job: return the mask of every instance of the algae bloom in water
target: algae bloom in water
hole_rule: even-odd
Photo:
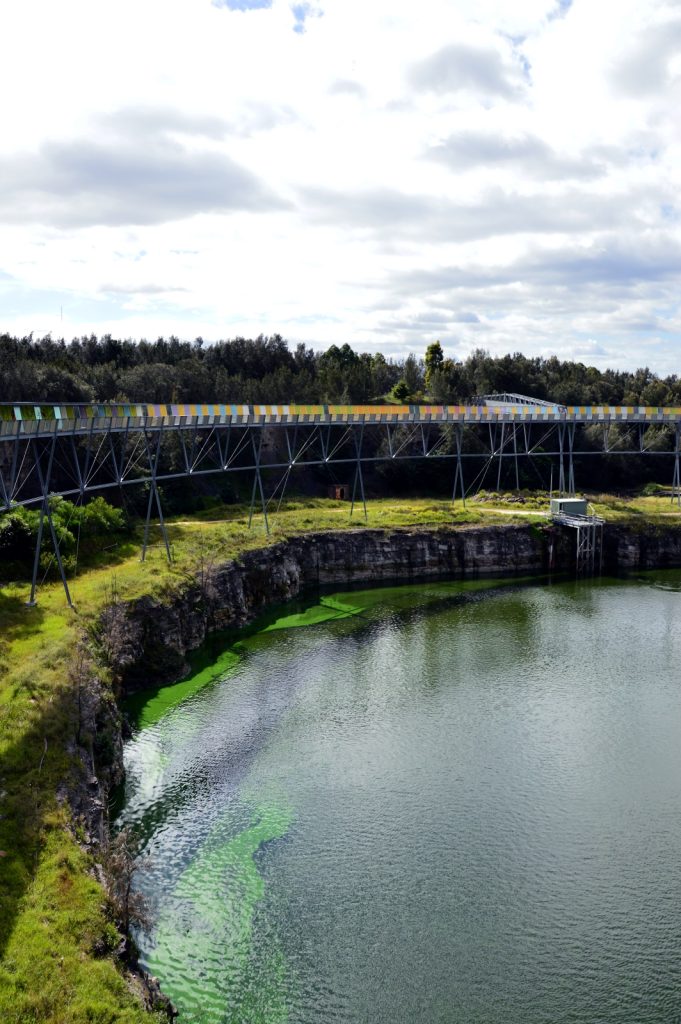
[[[234,834],[234,815],[227,812],[212,831],[196,857],[184,871],[164,909],[155,933],[155,946],[147,960],[147,968],[165,979],[164,990],[182,1010],[183,1020],[204,1024],[224,1024],[232,1021],[274,1024],[287,1020],[287,973],[279,944],[271,935],[265,958],[255,949],[253,942],[254,920],[258,904],[265,894],[265,885],[256,863],[256,855],[264,844],[283,837],[290,827],[292,816],[287,807],[269,805],[253,808],[249,825]]]

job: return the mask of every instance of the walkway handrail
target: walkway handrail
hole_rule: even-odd
[[[571,526],[602,525],[606,523],[605,519],[595,514],[590,514],[584,515],[573,513],[561,513],[552,514],[553,521],[562,524]]]
[[[365,423],[369,424],[416,423],[492,424],[501,423],[592,424],[596,425],[629,424],[681,424],[681,406],[660,407],[611,405],[597,406],[569,406],[528,404],[488,405],[378,405],[187,403],[70,403],[60,404],[16,402],[0,404],[0,437],[20,431],[40,433],[57,423],[57,430],[91,429],[99,430],[122,429],[125,425],[136,426],[146,423],[156,428],[160,426],[211,425],[272,425]]]

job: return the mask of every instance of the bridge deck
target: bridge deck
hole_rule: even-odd
[[[404,423],[542,423],[605,424],[621,422],[647,424],[681,423],[681,407],[624,406],[620,405],[588,406],[530,405],[398,405],[210,404],[195,403],[179,404],[119,403],[105,404],[59,404],[0,403],[0,436],[58,431],[107,431],[129,427],[154,426],[182,427],[192,424],[258,426],[283,424]]]

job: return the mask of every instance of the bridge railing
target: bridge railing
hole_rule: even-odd
[[[182,404],[118,403],[48,405],[33,403],[0,403],[0,436],[11,436],[16,433],[76,432],[148,427],[154,429],[165,427],[228,425],[252,426],[309,424],[378,423],[530,423],[613,424],[617,423],[670,424],[681,422],[681,407],[617,406],[508,405],[504,406],[469,405],[298,405],[294,404],[264,405],[189,403]]]

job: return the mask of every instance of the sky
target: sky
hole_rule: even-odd
[[[120,0],[108,6],[87,0],[15,0],[1,9],[0,330],[68,338],[90,332],[126,337],[222,338],[277,333],[320,350],[336,343],[400,358],[439,339],[447,355],[461,360],[474,348],[576,359],[601,368],[649,366],[660,374],[681,373],[681,0],[182,0]]]

